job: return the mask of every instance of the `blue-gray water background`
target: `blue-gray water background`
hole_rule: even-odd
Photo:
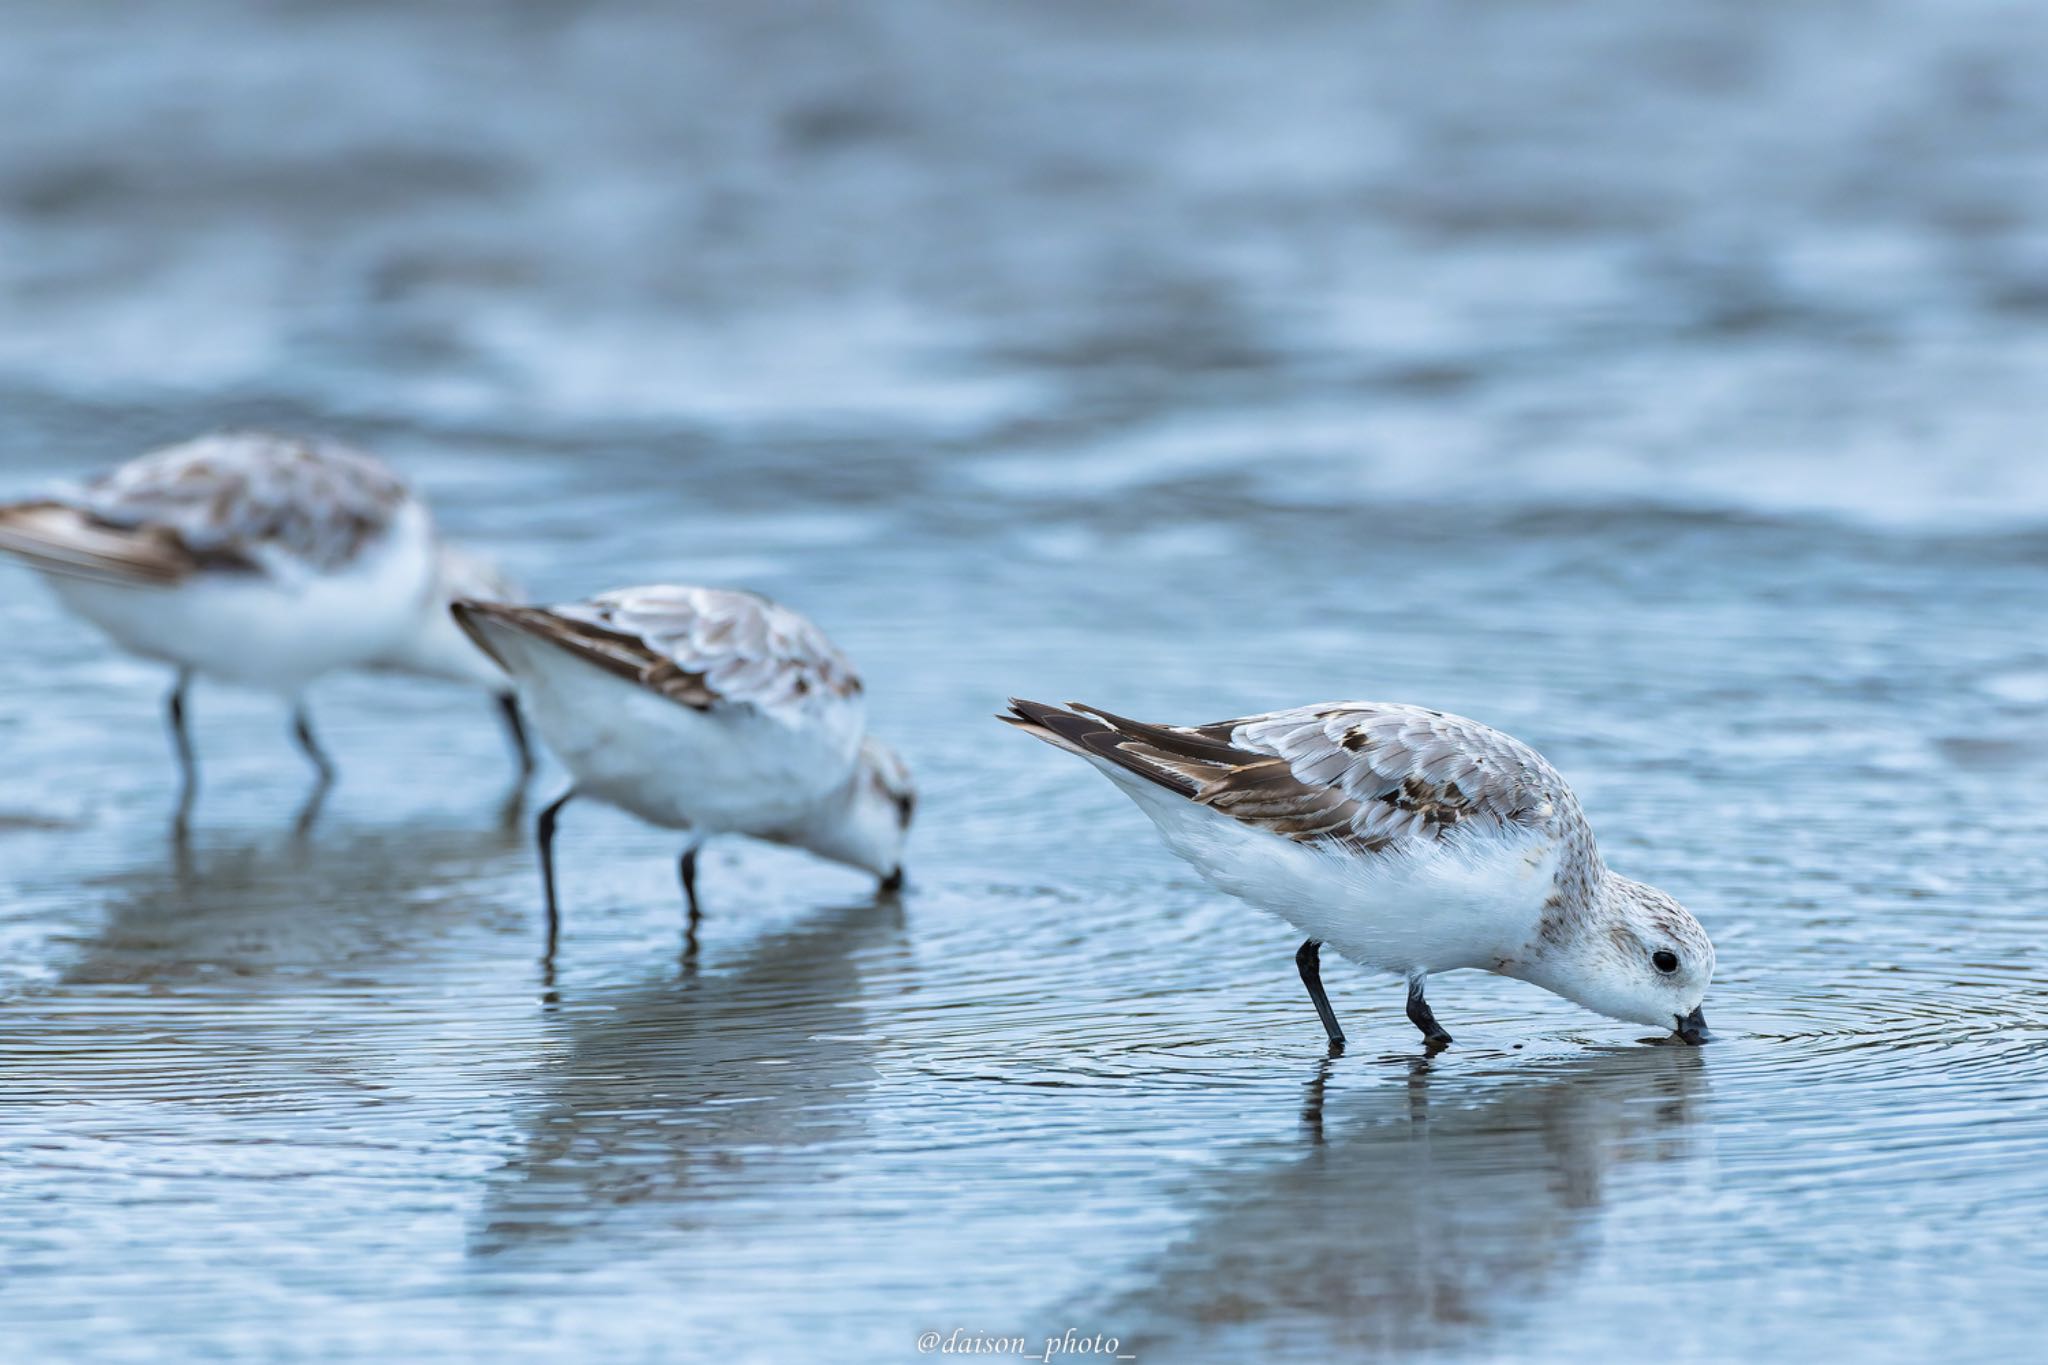
[[[18,570],[0,568],[0,1329],[9,1359],[915,1360],[919,1334],[1115,1335],[1138,1360],[1980,1358],[2037,1354],[2048,1314],[2048,640],[2048,8],[2014,3],[1084,3],[1074,0],[452,5],[0,2],[0,475],[14,492],[226,423],[336,432],[382,452],[544,599],[657,579],[747,584],[800,605],[852,652],[925,793],[904,898],[876,905],[865,880],[772,849],[714,847],[702,955],[682,966],[671,838],[588,808],[564,821],[565,943],[549,996],[525,826],[500,826],[507,760],[483,699],[433,686],[342,680],[314,698],[345,778],[310,841],[289,833],[304,776],[274,703],[210,689],[196,701],[209,780],[189,851],[172,849],[159,671],[111,653]],[[1431,992],[1460,1045],[1425,1063],[1392,983],[1326,969],[1355,1046],[1328,1065],[1281,926],[1205,889],[1106,782],[988,718],[1011,691],[1190,721],[1330,697],[1409,699],[1485,718],[1538,744],[1579,788],[1614,865],[1679,894],[1719,943],[1712,1048],[1668,1049],[1519,984],[1454,976]]]

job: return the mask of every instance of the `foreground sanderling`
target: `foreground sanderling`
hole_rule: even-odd
[[[552,852],[557,816],[571,798],[588,795],[658,826],[689,832],[679,867],[692,936],[701,913],[695,887],[696,853],[711,835],[738,833],[803,849],[877,875],[886,890],[901,885],[901,854],[916,799],[907,771],[890,749],[866,734],[863,684],[847,659],[810,620],[757,594],[712,588],[662,585],[631,588],[556,606],[515,606],[467,600],[455,603],[455,619],[516,678],[535,727],[573,775],[571,788],[539,814],[536,832],[546,905],[548,955],[552,955],[559,927]]]
[[[313,736],[303,693],[313,681],[331,672],[360,668],[394,670],[476,684],[497,694],[524,774],[531,760],[509,680],[455,630],[446,608],[452,594],[491,595],[510,590],[485,561],[439,542],[425,506],[394,473],[372,457],[336,443],[241,431],[205,436],[151,452],[63,494],[0,506],[0,547],[39,572],[63,604],[131,652],[177,669],[166,707],[182,778],[181,820],[197,788],[197,768],[186,724],[186,696],[195,675],[275,693],[292,707],[294,737],[319,774],[315,798],[333,778],[334,767]]]
[[[1532,982],[1607,1016],[1673,1029],[1689,1044],[1706,1040],[1701,1002],[1714,968],[1714,949],[1694,917],[1667,894],[1608,871],[1572,790],[1546,760],[1523,743],[1476,721],[1408,705],[1362,702],[1321,704],[1190,727],[1141,723],[1073,702],[1071,710],[1013,698],[1005,721],[1088,760],[1125,791],[1156,824],[1168,845],[1217,887],[1279,915],[1307,935],[1296,962],[1333,1047],[1345,1041],[1319,978],[1319,947],[1326,943],[1359,964],[1406,977],[1408,1016],[1434,1048],[1451,1042],[1424,1000],[1424,980],[1432,973],[1473,967]]]

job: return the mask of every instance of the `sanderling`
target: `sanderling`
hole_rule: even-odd
[[[1526,980],[1613,1018],[1673,1029],[1688,1044],[1707,1039],[1701,1004],[1714,967],[1713,947],[1695,918],[1669,895],[1608,871],[1573,792],[1550,764],[1524,743],[1475,721],[1410,705],[1358,702],[1315,705],[1192,727],[1138,722],[1074,702],[1071,710],[1015,699],[1003,720],[1088,760],[1134,799],[1173,849],[1217,887],[1276,914],[1306,934],[1296,964],[1334,1048],[1345,1040],[1319,978],[1319,948],[1326,943],[1359,964],[1407,979],[1407,1015],[1434,1049],[1451,1042],[1424,999],[1424,981],[1433,972],[1475,968]]]
[[[187,727],[186,698],[195,675],[275,693],[292,706],[292,733],[318,775],[310,816],[335,770],[314,736],[303,693],[314,680],[333,671],[361,668],[396,670],[478,684],[498,695],[524,773],[530,765],[509,679],[456,632],[446,610],[451,594],[492,595],[511,591],[485,562],[439,541],[424,504],[383,463],[337,443],[239,431],[210,435],[156,450],[64,493],[0,507],[0,547],[39,572],[64,606],[95,625],[125,650],[176,669],[166,711],[183,784],[178,810],[183,821],[197,787],[197,766]]]
[[[701,913],[694,882],[698,849],[713,834],[736,833],[797,847],[877,875],[886,891],[902,883],[901,854],[916,799],[906,768],[888,748],[865,733],[864,686],[848,660],[813,623],[794,611],[750,592],[666,585],[629,588],[554,607],[457,601],[455,619],[514,676],[535,727],[572,774],[571,788],[539,814],[536,831],[547,918],[547,953],[551,959],[559,928],[552,848],[558,814],[573,797],[589,796],[656,825],[689,832],[679,868],[692,938]]]

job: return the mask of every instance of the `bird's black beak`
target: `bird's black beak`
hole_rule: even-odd
[[[1690,1014],[1681,1018],[1674,1016],[1677,1036],[1689,1045],[1697,1046],[1711,1040],[1704,1017],[1702,1008],[1696,1007]]]
[[[904,869],[900,864],[886,876],[880,879],[878,888],[881,892],[888,893],[898,892],[904,887],[906,878]]]

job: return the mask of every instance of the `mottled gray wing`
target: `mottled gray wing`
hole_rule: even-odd
[[[614,591],[586,601],[544,608],[507,606],[475,601],[461,602],[457,618],[483,617],[540,637],[596,665],[694,709],[707,710],[720,705],[748,706],[780,715],[862,706],[862,683],[848,660],[812,622],[794,611],[752,593],[703,587],[653,586]],[[488,649],[488,638],[471,632]]]
[[[1287,819],[1287,802],[1309,792],[1328,792],[1327,813],[1341,818],[1336,833],[1371,847],[1411,839],[1433,839],[1469,821],[1560,834],[1580,817],[1575,797],[1556,770],[1530,747],[1496,729],[1461,716],[1394,703],[1345,703],[1301,708],[1202,727],[1205,732],[1228,727],[1231,744],[1253,754],[1271,755],[1282,764],[1250,764],[1228,777],[1209,802],[1244,820]]]
[[[94,479],[67,502],[100,528],[172,537],[198,567],[276,568],[280,556],[321,572],[342,568],[387,531],[411,495],[402,481],[376,458],[337,443],[250,432],[209,435],[152,452]]]
[[[1337,841],[1369,852],[1440,839],[1453,830],[1483,825],[1575,837],[1584,822],[1568,786],[1547,761],[1523,743],[1479,722],[1418,707],[1388,703],[1330,703],[1186,728],[1138,722],[1076,703],[1071,711],[1020,701],[1007,718],[1077,752],[1104,758],[1235,819],[1301,842]]]

